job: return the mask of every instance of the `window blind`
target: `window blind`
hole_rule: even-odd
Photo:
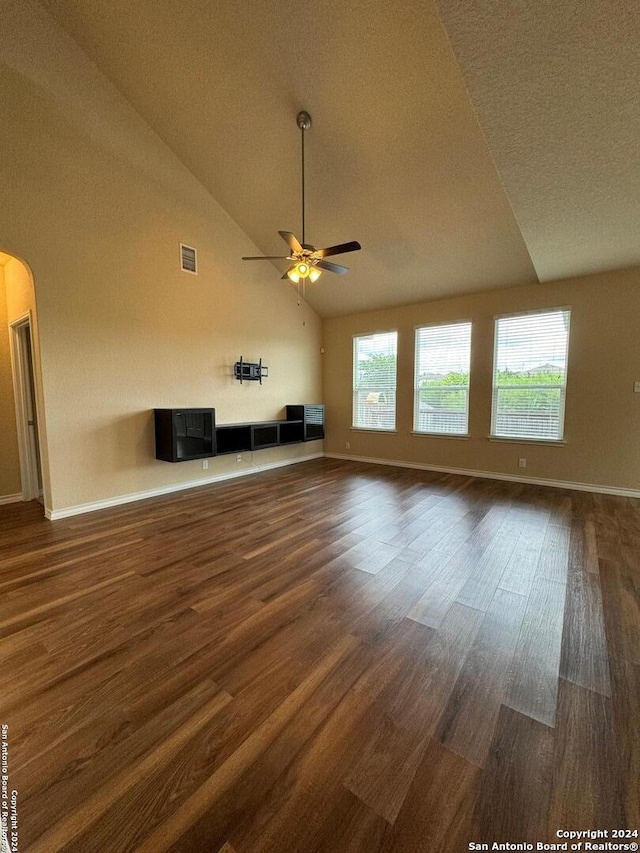
[[[397,332],[386,332],[354,338],[353,363],[353,427],[380,430],[395,430],[396,421]]]
[[[564,430],[564,416],[570,317],[570,310],[556,310],[546,312],[496,318],[493,386],[492,435],[498,437],[551,440],[562,440]]]
[[[414,425],[415,432],[460,435],[468,434],[468,426],[471,329],[470,321],[446,325],[435,325],[416,329],[415,344]]]

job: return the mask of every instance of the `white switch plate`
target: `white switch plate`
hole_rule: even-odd
[[[526,464],[527,464],[526,458],[519,458],[518,461],[518,467],[521,468],[526,468]]]
[[[202,466],[203,470],[207,470],[209,466],[209,462],[208,459],[203,459],[202,462]]]
[[[640,393],[640,381],[636,381],[634,384],[634,392],[636,393]]]

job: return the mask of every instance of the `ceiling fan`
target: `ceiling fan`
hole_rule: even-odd
[[[312,245],[305,242],[305,184],[304,133],[311,128],[311,116],[305,111],[300,111],[297,116],[297,124],[301,131],[302,173],[302,241],[298,240],[294,234],[288,231],[282,231],[278,232],[289,247],[291,253],[286,256],[265,256],[243,257],[242,260],[263,260],[286,259],[292,262],[290,268],[282,275],[282,279],[288,278],[296,284],[308,278],[312,282],[316,281],[323,270],[339,274],[345,274],[349,268],[325,260],[326,257],[345,253],[360,250],[361,246],[359,242],[353,241],[325,248],[317,249]]]

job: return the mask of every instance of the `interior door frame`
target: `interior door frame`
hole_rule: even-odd
[[[37,408],[37,389],[31,386],[31,376],[36,381],[35,365],[33,361],[33,322],[31,310],[9,324],[11,361],[15,404],[17,433],[23,502],[41,498],[41,489],[39,483],[42,473],[39,469],[38,460],[41,446],[39,432],[40,417]],[[34,438],[38,446],[34,447],[31,440],[29,428],[31,424],[29,415],[32,399],[35,407],[35,421]],[[30,336],[31,346],[31,373],[28,365],[29,353],[25,336],[28,332]]]

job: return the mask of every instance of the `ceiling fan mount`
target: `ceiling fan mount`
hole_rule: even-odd
[[[297,116],[297,125],[301,130],[306,131],[311,128],[311,117],[309,113],[305,111],[300,111]]]
[[[323,270],[339,274],[345,274],[349,268],[324,260],[329,256],[360,250],[361,246],[359,242],[354,241],[320,249],[305,242],[305,176],[304,135],[311,127],[312,122],[310,114],[304,110],[297,113],[296,122],[298,127],[301,131],[301,147],[302,241],[298,240],[292,232],[286,231],[278,232],[289,247],[291,253],[286,256],[261,256],[243,257],[242,260],[276,260],[285,259],[293,262],[288,270],[283,274],[282,279],[288,278],[296,284],[307,279],[313,282],[317,280]]]

